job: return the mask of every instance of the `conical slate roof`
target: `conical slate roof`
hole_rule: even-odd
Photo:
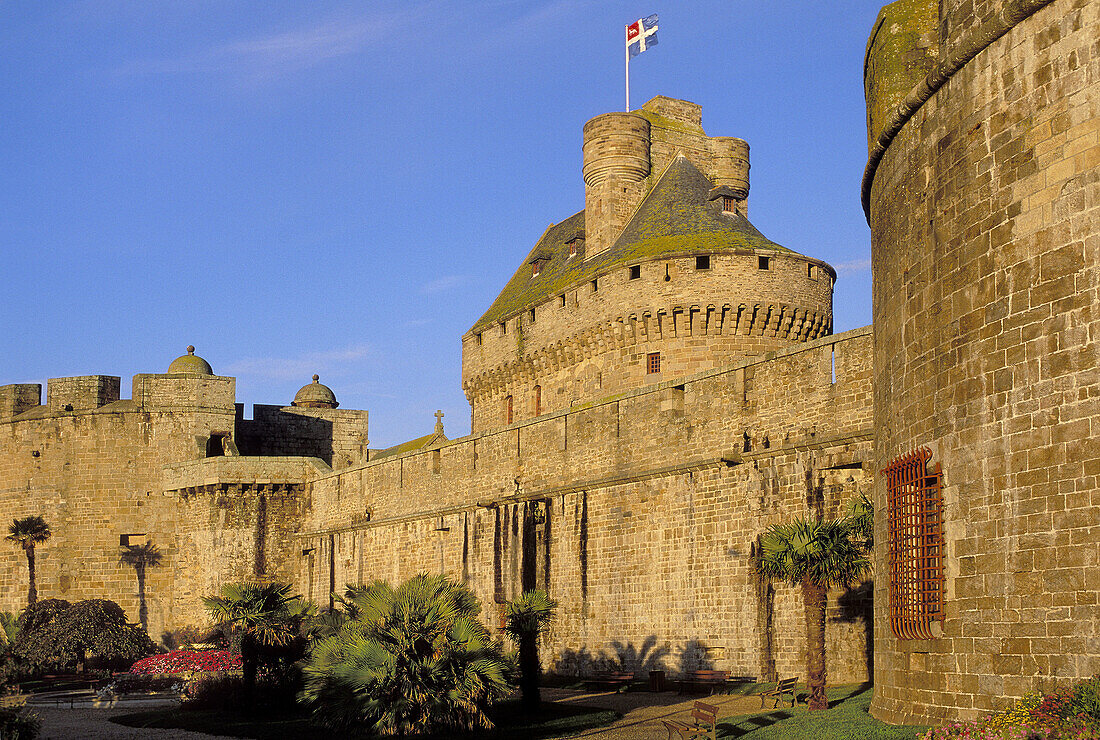
[[[477,331],[545,301],[551,296],[615,268],[650,260],[698,254],[718,254],[758,250],[794,252],[767,239],[740,213],[723,212],[721,198],[711,200],[713,182],[682,154],[673,160],[641,203],[612,247],[586,261],[582,250],[571,257],[569,242],[584,233],[584,211],[580,212],[547,229],[492,305],[470,330]],[[531,263],[537,257],[544,257],[538,276],[533,275]]]

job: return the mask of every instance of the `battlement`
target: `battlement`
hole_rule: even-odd
[[[40,384],[14,384],[10,385],[0,386],[0,420],[6,420],[25,412],[40,405],[42,388]]]
[[[215,410],[235,415],[235,378],[225,376],[199,375],[184,373],[138,374],[133,377],[132,398],[135,404],[144,409],[192,409]]]
[[[52,413],[59,410],[70,411],[81,411],[97,409],[120,400],[120,378],[115,376],[92,375],[49,379],[47,383],[47,400],[46,405]]]

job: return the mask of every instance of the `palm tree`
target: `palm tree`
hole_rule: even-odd
[[[205,607],[218,626],[227,628],[239,643],[246,701],[251,702],[254,692],[258,667],[264,654],[270,650],[288,646],[299,638],[299,629],[310,608],[298,595],[290,595],[293,586],[286,584],[231,583],[224,585],[219,597],[202,597]]]
[[[48,540],[52,534],[48,525],[42,516],[34,515],[13,520],[6,539],[20,544],[26,553],[29,575],[28,606],[33,606],[37,599],[37,594],[35,572],[35,546]]]
[[[849,519],[821,521],[802,518],[787,524],[773,525],[762,535],[759,568],[764,577],[785,581],[802,589],[806,626],[808,684],[810,691],[809,710],[827,709],[825,645],[825,613],[828,588],[850,584],[868,571],[870,563],[864,551],[852,538],[852,525]]]
[[[874,513],[873,505],[866,493],[860,493],[857,497],[851,500],[848,507],[848,517],[851,523],[853,534],[864,549],[869,550],[873,549],[874,540],[873,535]]]
[[[138,583],[139,611],[139,621],[143,629],[148,630],[148,617],[145,586],[146,568],[156,567],[161,564],[163,557],[156,546],[147,540],[143,545],[123,545],[119,557],[120,562],[134,567]]]
[[[376,734],[401,736],[491,728],[486,707],[507,692],[506,662],[498,643],[494,643],[477,616],[480,610],[476,597],[467,588],[440,575],[419,574],[395,588],[379,580],[367,586],[348,587],[345,598],[339,600],[344,618],[327,622],[330,634],[317,640],[303,667],[305,686],[299,698],[312,704],[315,720],[344,735],[366,729]]]
[[[557,607],[557,602],[550,598],[546,592],[541,590],[531,590],[506,605],[505,620],[505,632],[516,642],[519,652],[519,665],[521,674],[520,685],[524,704],[528,711],[537,711],[541,702],[539,687],[541,668],[538,651],[538,643],[540,638],[548,629],[554,617],[554,611]]]

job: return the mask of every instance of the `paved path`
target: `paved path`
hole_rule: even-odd
[[[109,717],[135,712],[132,707],[124,709],[73,709],[31,708],[42,720],[42,731],[38,740],[219,740],[217,736],[177,729],[153,729],[128,727],[110,722]]]
[[[599,740],[667,740],[668,733],[659,720],[669,718],[690,720],[690,712],[693,702],[698,699],[720,706],[719,717],[760,712],[759,697],[734,695],[698,696],[687,697],[670,692],[657,693],[639,692],[622,693],[608,692],[595,693],[564,689],[542,688],[543,700],[616,711],[624,716],[611,726],[584,732],[571,737]],[[133,712],[134,708],[120,709],[68,709],[34,708],[43,721],[41,740],[215,740],[218,736],[177,729],[149,729],[128,727],[109,722],[110,717]]]
[[[678,719],[690,721],[690,712],[694,701],[701,700],[720,707],[718,714],[720,720],[731,715],[743,715],[761,712],[759,696],[717,695],[708,697],[704,695],[686,696],[668,692],[659,693],[631,692],[621,694],[614,692],[591,693],[565,689],[554,689],[544,688],[542,694],[544,700],[612,710],[622,713],[624,717],[608,727],[587,731],[571,737],[599,740],[667,740],[668,733],[660,719]]]

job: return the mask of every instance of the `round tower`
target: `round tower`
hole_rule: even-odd
[[[871,714],[891,722],[939,724],[1003,709],[1016,698],[1100,673],[1100,528],[1096,527],[1100,462],[1098,398],[1100,347],[1100,149],[1100,62],[1095,54],[1100,2],[1009,0],[998,2],[903,0],[884,7],[872,32],[865,67],[871,148],[862,194],[872,236],[875,460],[875,597],[875,692]]]
[[[645,193],[645,181],[650,173],[650,122],[641,116],[630,113],[609,113],[590,119],[583,128],[583,176],[585,184],[585,224],[586,258],[608,249]]]
[[[738,209],[743,214],[747,214],[747,200],[749,192],[749,144],[742,139],[734,137],[711,137],[710,143],[713,154],[713,178],[717,187],[725,186],[731,189]]]

